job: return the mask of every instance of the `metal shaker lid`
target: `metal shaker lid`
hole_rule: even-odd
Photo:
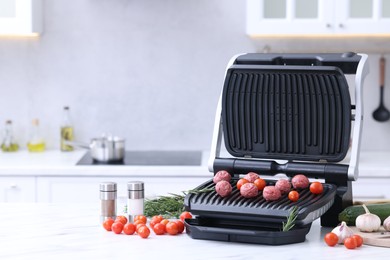
[[[140,181],[130,181],[132,182],[128,182],[127,185],[128,190],[144,190],[144,183]]]
[[[104,182],[100,183],[100,191],[117,191],[117,184],[114,182]]]

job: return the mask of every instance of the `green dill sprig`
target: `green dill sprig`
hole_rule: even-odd
[[[288,215],[286,224],[284,221],[282,224],[283,229],[281,230],[284,232],[291,230],[295,225],[295,222],[298,214],[298,210],[297,206],[294,206],[290,212],[289,217]]]

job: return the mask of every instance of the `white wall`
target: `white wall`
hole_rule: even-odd
[[[225,67],[231,56],[237,53],[257,51],[256,45],[245,33],[245,1],[225,0],[146,0],[142,1],[126,0],[80,0],[76,1],[56,0],[45,0],[44,5],[44,34],[38,39],[0,39],[0,123],[12,118],[16,136],[22,146],[26,143],[29,126],[32,118],[38,117],[49,148],[58,148],[62,106],[70,105],[78,141],[87,141],[103,132],[110,132],[126,138],[128,149],[208,149],[210,145],[216,105],[222,86]],[[370,55],[371,73],[367,79],[365,93],[366,110],[363,149],[390,150],[390,123],[377,123],[372,120],[371,113],[378,104],[379,95],[378,80],[378,54]],[[387,103],[390,108],[390,88],[386,93]]]
[[[369,58],[370,72],[365,81],[363,98],[364,104],[364,114],[362,144],[362,150],[379,151],[390,151],[390,120],[386,122],[381,122],[375,121],[372,115],[374,111],[378,108],[379,104],[380,89],[379,86],[379,60],[382,54],[377,54],[369,53]],[[390,56],[386,54],[385,57],[387,59],[386,70],[387,74],[385,78],[384,102],[386,107],[390,110]]]

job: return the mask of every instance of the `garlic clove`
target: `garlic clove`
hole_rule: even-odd
[[[371,213],[370,212],[367,207],[364,204],[362,205],[366,213],[363,214],[358,216],[356,219],[355,224],[358,229],[363,232],[373,232],[379,230],[380,226],[381,226],[381,222],[380,218],[376,215]]]
[[[352,229],[347,226],[346,222],[343,221],[339,226],[335,227],[332,231],[334,233],[338,236],[339,240],[338,241],[339,244],[343,244],[345,239],[354,235],[354,233]]]
[[[390,231],[390,216],[386,218],[383,223],[383,226],[386,231]]]

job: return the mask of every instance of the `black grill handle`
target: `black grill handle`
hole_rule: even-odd
[[[214,162],[214,171],[215,173],[221,170],[225,170],[234,175],[245,174],[249,172],[255,172],[259,174],[274,175],[281,173],[285,174],[290,177],[291,177],[297,174],[303,174],[309,178],[325,179],[329,183],[345,183],[348,179],[348,165],[339,164],[321,163],[291,162],[280,164],[274,161],[266,160],[249,160],[230,158],[216,158]]]
[[[355,74],[359,63],[362,56],[352,52],[347,52],[345,53],[321,53],[303,54],[295,53],[297,54],[285,53],[287,54],[271,53],[267,54],[261,53],[251,53],[245,54],[240,56],[236,59],[235,64],[246,64],[269,65],[284,65],[307,66],[331,66],[338,67],[346,74]]]

